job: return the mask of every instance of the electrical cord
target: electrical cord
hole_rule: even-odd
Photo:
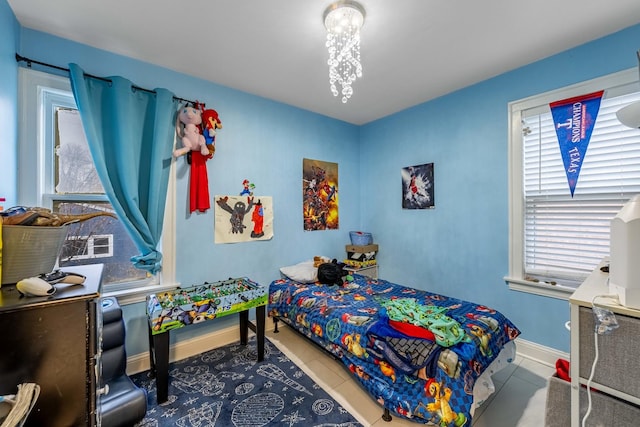
[[[591,386],[599,356],[598,341],[598,329],[596,326],[594,329],[594,341],[595,353],[593,362],[591,367],[591,371],[586,385],[587,389],[588,405],[587,410],[583,418],[581,423],[582,427],[586,427],[586,422],[591,412],[592,407]],[[614,299],[619,306],[620,304],[618,295],[612,294],[603,294],[594,296],[592,300],[592,306],[596,307],[595,301],[599,298],[607,298]]]
[[[582,421],[582,427],[586,427],[586,422],[591,412],[592,406],[591,387],[591,383],[593,379],[597,362],[599,357],[598,346],[598,334],[594,331],[595,355],[594,360],[591,369],[590,375],[587,382],[587,387],[588,407]]]

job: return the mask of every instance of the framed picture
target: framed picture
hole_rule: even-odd
[[[429,209],[435,207],[434,194],[434,162],[420,165],[406,167],[401,169],[402,183],[402,209]]]

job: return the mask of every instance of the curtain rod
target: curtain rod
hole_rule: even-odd
[[[17,53],[16,52],[15,57],[17,62],[25,62],[28,68],[31,68],[32,64],[37,64],[42,66],[51,68],[55,69],[69,73],[70,69],[50,64],[34,60],[22,56]],[[195,106],[198,102],[178,97],[174,95],[172,98],[181,102],[188,103]],[[95,79],[107,82],[111,82],[112,81],[108,78],[97,76],[86,73],[85,72],[85,76]],[[134,89],[150,93],[155,93],[155,91],[134,85],[133,86]]]

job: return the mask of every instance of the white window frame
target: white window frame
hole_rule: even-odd
[[[46,135],[45,129],[48,121],[54,120],[53,115],[48,115],[47,110],[41,106],[41,101],[76,109],[75,102],[69,104],[68,97],[72,94],[69,78],[21,67],[19,67],[19,87],[18,108],[19,112],[18,161],[18,200],[21,205],[51,207],[52,198],[48,191],[54,187],[54,166],[52,161],[54,146],[50,135]],[[121,304],[126,304],[144,301],[147,294],[172,289],[178,286],[175,276],[176,262],[175,258],[176,238],[175,230],[176,210],[176,178],[175,165],[171,164],[161,244],[163,256],[162,271],[152,279],[113,285],[101,295],[108,296],[116,296]],[[94,200],[107,201],[106,195],[90,195]],[[56,200],[64,200],[66,195],[55,195]],[[77,196],[69,196],[69,199],[77,199]]]
[[[87,254],[73,255],[73,259],[94,259],[99,258],[112,257],[114,252],[113,249],[113,242],[114,238],[113,234],[93,234],[95,235],[73,236],[68,236],[67,239],[70,240],[86,240],[86,248]],[[95,254],[94,249],[96,246],[95,239],[107,239],[107,246],[108,250],[107,253],[101,253]]]
[[[509,273],[504,278],[510,289],[550,297],[567,300],[574,291],[575,287],[526,280],[524,272],[524,208],[523,175],[522,112],[534,108],[556,101],[586,94],[605,89],[610,97],[622,95],[616,92],[616,88],[627,86],[624,90],[628,93],[628,85],[635,85],[634,90],[640,91],[638,83],[638,68],[633,68],[559,89],[508,103],[508,130],[509,134],[508,155],[509,195]]]

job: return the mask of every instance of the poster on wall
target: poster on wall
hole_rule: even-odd
[[[270,240],[273,236],[273,216],[272,197],[258,196],[249,196],[215,195],[215,244],[236,243],[260,240]]]
[[[303,159],[303,222],[305,231],[339,229],[338,168],[338,164],[316,160],[308,159]]]
[[[435,207],[434,192],[434,162],[420,165],[406,167],[401,169],[402,185],[402,209],[429,209]]]

